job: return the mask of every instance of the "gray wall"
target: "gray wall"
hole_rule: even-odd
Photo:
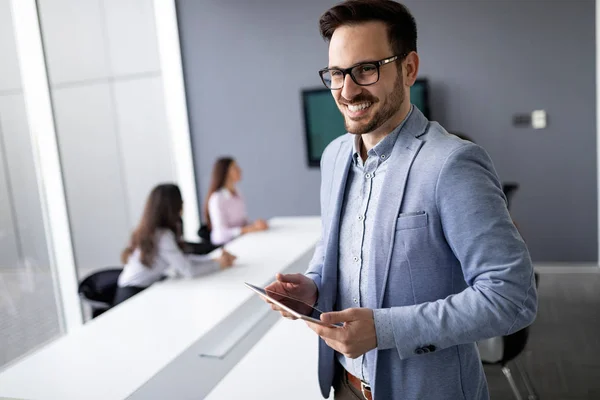
[[[241,189],[246,198],[249,213],[252,218],[282,215],[316,215],[319,211],[318,189],[320,180],[319,170],[306,167],[300,89],[308,87],[317,87],[321,84],[316,71],[327,64],[327,47],[316,32],[316,22],[320,14],[332,1],[273,2],[267,1],[219,0],[197,1],[177,1],[183,59],[199,198],[203,202],[209,182],[212,165],[217,156],[227,154],[235,156],[243,170]]]
[[[597,227],[596,139],[595,116],[595,44],[594,1],[411,1],[406,2],[416,17],[419,28],[419,51],[422,60],[421,76],[430,78],[432,86],[432,113],[446,128],[468,134],[491,153],[502,181],[517,181],[522,186],[513,199],[512,211],[536,261],[597,261]],[[318,170],[306,168],[299,90],[320,85],[316,71],[327,63],[326,47],[317,33],[318,16],[335,1],[274,2],[270,1],[177,0],[194,153],[200,196],[205,194],[213,161],[220,153],[236,156],[244,170],[243,188],[251,216],[318,214]],[[549,127],[543,130],[512,127],[513,114],[530,112],[536,109],[546,109],[549,116]]]

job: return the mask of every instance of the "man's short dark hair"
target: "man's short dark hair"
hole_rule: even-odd
[[[407,7],[395,1],[389,0],[347,0],[327,10],[319,19],[320,32],[324,39],[329,42],[334,32],[338,27],[346,25],[354,25],[368,22],[377,21],[385,23],[388,27],[388,35],[391,47],[395,55],[406,55],[413,51],[417,51],[417,29],[415,20]]]

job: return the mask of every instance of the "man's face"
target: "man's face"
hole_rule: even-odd
[[[397,113],[404,101],[405,91],[402,76],[398,71],[400,60],[393,62],[380,67],[379,81],[373,85],[365,86],[358,86],[348,74],[345,78],[344,87],[339,90],[333,90],[332,94],[338,106],[344,117],[347,131],[354,134],[363,134],[375,131],[381,127]],[[336,29],[331,39],[329,49],[329,68],[347,68],[359,63],[367,61],[377,61],[394,56],[388,38],[386,24],[379,22],[369,22],[356,25],[342,26]]]

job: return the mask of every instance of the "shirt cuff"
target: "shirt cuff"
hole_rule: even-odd
[[[316,308],[318,308],[320,290],[321,282],[321,276],[313,272],[309,272],[304,275],[313,280],[317,288],[317,301],[312,306]]]
[[[395,344],[392,321],[391,318],[391,309],[374,309],[373,311],[374,321],[377,339],[377,349],[382,350],[394,348]]]
[[[231,231],[230,231],[233,238],[240,236],[242,232],[242,228],[240,227],[234,227],[236,228],[231,228]]]
[[[224,248],[220,247],[211,252],[210,254],[210,258],[214,260],[218,260],[222,255],[223,253],[223,249]]]

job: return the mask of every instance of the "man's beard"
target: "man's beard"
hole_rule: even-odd
[[[404,88],[402,76],[399,74],[396,80],[392,91],[383,102],[381,107],[370,120],[363,122],[350,120],[344,113],[345,127],[348,132],[356,135],[369,133],[375,131],[387,122],[400,108],[404,101]],[[343,104],[357,104],[365,102],[371,102],[373,107],[376,103],[378,99],[367,93],[358,95],[350,102],[345,100]]]

